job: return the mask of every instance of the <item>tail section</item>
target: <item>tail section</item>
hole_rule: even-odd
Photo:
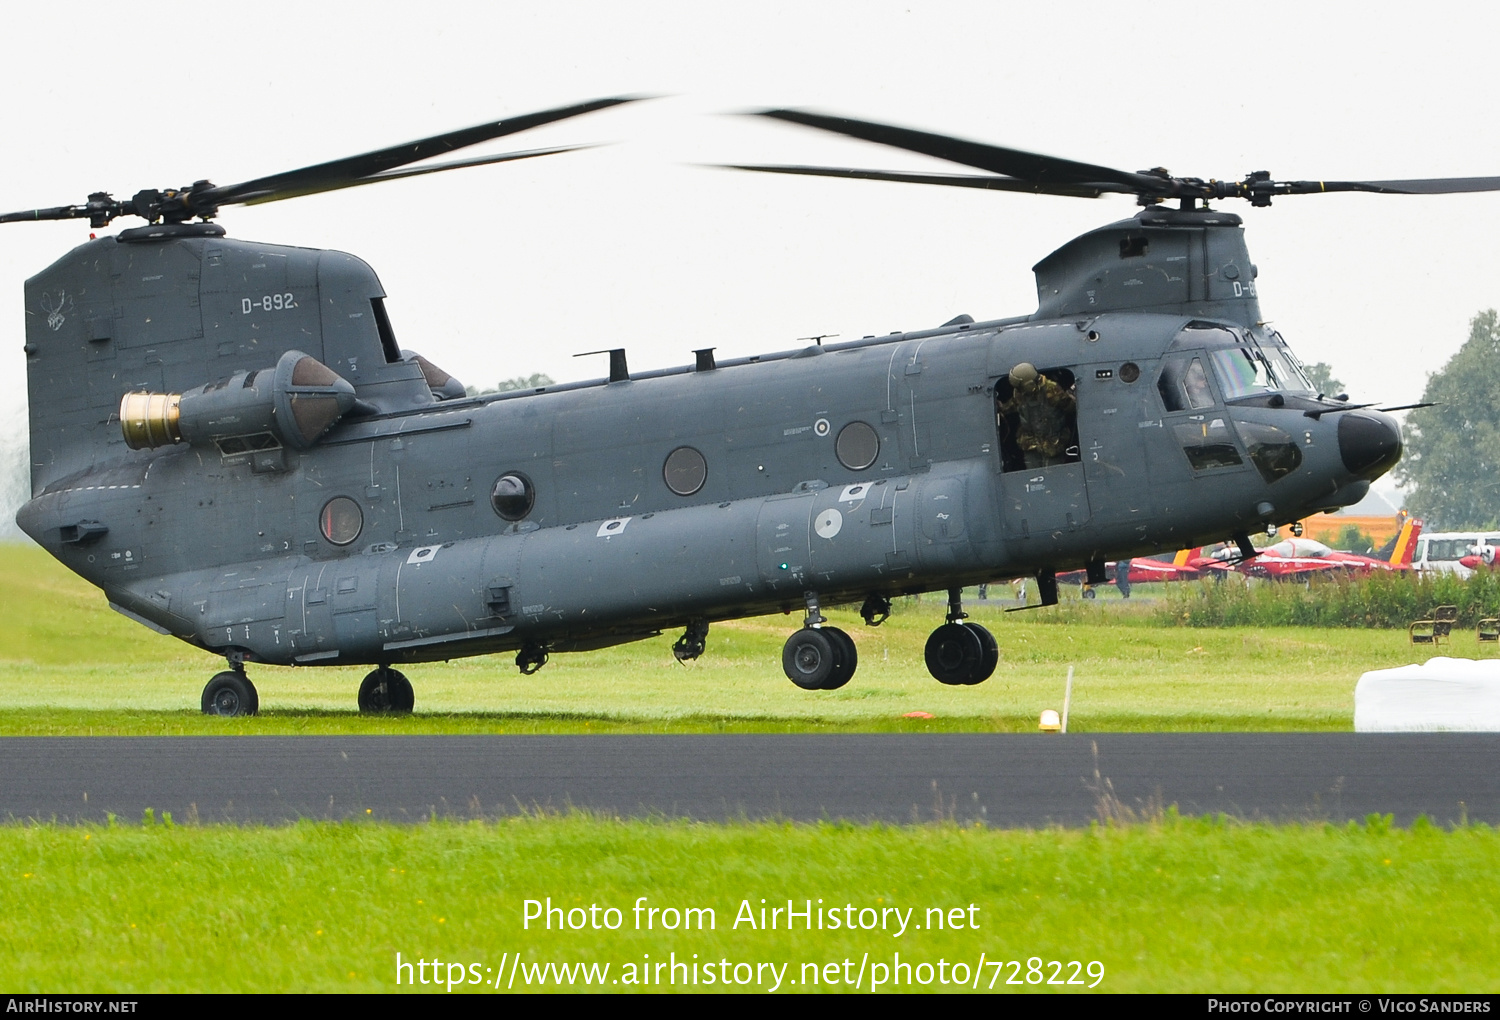
[[[272,369],[289,349],[301,350],[358,389],[360,397],[383,411],[430,404],[434,399],[420,366],[402,354],[384,314],[383,291],[371,268],[343,253],[257,244],[230,239],[214,224],[183,224],[169,232],[146,228],[86,242],[26,282],[26,359],[28,375],[33,494],[56,481],[123,460],[130,448],[119,421],[122,398],[131,393],[171,395]]]
[[[1379,558],[1384,558],[1394,569],[1410,569],[1419,536],[1424,522],[1420,519],[1411,517],[1403,512],[1403,519],[1400,529],[1394,539],[1379,551]]]

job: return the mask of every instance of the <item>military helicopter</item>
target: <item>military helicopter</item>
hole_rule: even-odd
[[[742,166],[746,169],[1078,196],[1136,195],[1142,212],[1074,238],[1035,266],[1040,307],[1028,315],[979,322],[963,315],[936,328],[722,360],[705,344],[684,367],[632,373],[624,349],[610,349],[606,378],[476,398],[432,362],[401,347],[372,268],[349,254],[232,240],[212,219],[224,205],[269,201],[562,149],[409,166],[466,145],[630,101],[622,96],[541,112],[223,188],[209,183],[9,215],[0,220],[141,216],[148,224],[82,244],[25,284],[33,498],[16,516],[21,528],[133,620],[223,656],[228,666],[203,688],[203,711],[227,715],[255,712],[259,699],[244,664],[371,664],[357,696],[361,711],[412,710],[415,692],[397,665],[512,650],[523,674],[538,671],[553,653],[589,651],[678,629],[677,659],[702,655],[711,622],[780,610],[804,615],[782,650],[786,676],[804,690],[837,690],[857,671],[856,643],[821,614],[827,604],[858,603],[864,623],[879,626],[900,594],[945,590],[949,611],[926,645],[926,668],[942,684],[979,684],[994,671],[1000,651],[991,632],[965,618],[962,588],[1003,577],[1034,576],[1044,605],[1057,602],[1056,572],[1081,568],[1098,584],[1108,562],[1230,539],[1251,557],[1250,531],[1356,502],[1402,452],[1397,423],[1380,410],[1318,395],[1282,337],[1263,323],[1239,217],[1201,203],[1336,191],[1427,193],[1500,189],[1500,179],[1281,183],[1260,172],[1231,183],[1117,170],[867,122],[785,109],[762,115],[957,161],[984,175],[913,174],[824,167]],[[1036,393],[1051,394],[1046,442],[1026,432]]]

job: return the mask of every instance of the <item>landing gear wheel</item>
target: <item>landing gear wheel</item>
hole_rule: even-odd
[[[258,710],[258,694],[254,686],[242,672],[224,671],[215,675],[204,688],[201,701],[202,714],[230,717],[255,715]]]
[[[1082,590],[1081,594],[1083,599],[1095,599],[1097,596],[1095,589],[1089,586],[1085,586]]]
[[[836,647],[838,662],[830,677],[823,685],[823,690],[833,690],[844,686],[852,677],[857,667],[857,649],[851,637],[842,629],[824,626],[821,631],[832,640]]]
[[[928,639],[925,650],[925,662],[930,674],[944,685],[968,685],[982,681],[988,674],[982,672],[985,657],[982,639],[975,629],[962,623],[947,623],[937,628]]]
[[[979,669],[974,678],[968,681],[968,685],[976,685],[983,682],[991,676],[998,664],[1000,656],[1000,650],[997,641],[989,630],[981,625],[974,623],[966,623],[965,626],[974,631],[979,638],[983,651],[983,655]]]
[[[408,679],[399,671],[386,667],[381,667],[372,671],[364,678],[358,693],[359,710],[363,713],[410,713],[414,706],[414,691]]]
[[[795,632],[787,639],[783,651],[783,666],[785,674],[796,685],[805,690],[816,690],[827,689],[827,684],[834,676],[840,662],[842,646],[822,629],[808,627]]]

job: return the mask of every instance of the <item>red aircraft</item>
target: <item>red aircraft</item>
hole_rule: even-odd
[[[1122,580],[1119,562],[1111,561],[1105,564],[1106,580],[1116,585],[1122,597],[1129,598],[1132,584],[1199,579],[1204,575],[1204,568],[1197,563],[1204,559],[1201,548],[1148,557],[1139,557],[1126,561],[1127,569]],[[1073,571],[1057,575],[1059,582],[1081,583],[1083,598],[1095,598],[1094,588],[1089,585],[1085,571]]]
[[[1479,544],[1473,547],[1473,552],[1457,560],[1459,564],[1469,570],[1489,569],[1494,567],[1497,555],[1497,549],[1482,540]]]
[[[1315,575],[1322,576],[1341,572],[1350,575],[1365,576],[1376,571],[1404,571],[1412,569],[1412,558],[1422,526],[1421,519],[1407,518],[1395,538],[1375,556],[1336,551],[1320,542],[1304,538],[1289,538],[1263,549],[1253,558],[1232,562],[1225,560],[1205,565],[1210,569],[1231,569],[1256,577],[1281,580],[1305,580]]]

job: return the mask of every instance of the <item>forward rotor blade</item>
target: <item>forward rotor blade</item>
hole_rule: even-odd
[[[1051,184],[1008,177],[977,175],[949,175],[914,172],[896,172],[848,168],[792,165],[759,165],[717,164],[724,168],[760,172],[818,176],[965,187],[978,189],[1095,198],[1106,192],[1133,193],[1133,190],[1111,183],[1077,184]]]
[[[849,118],[790,109],[757,110],[754,114],[878,143],[947,160],[1021,180],[1053,185],[1086,185],[1093,188],[1104,182],[1119,185],[1119,190],[1139,194],[1166,194],[1171,184],[1166,178],[1125,171],[931,133]]]
[[[236,200],[237,204],[254,205],[374,183],[456,169],[524,159],[595,147],[589,143],[521,151],[456,160],[414,168],[390,170],[357,179],[328,182],[320,186],[312,186],[296,191],[283,190],[257,195],[247,195]]]
[[[360,184],[398,167],[531,128],[646,98],[642,96],[622,96],[580,103],[457,130],[399,145],[222,187],[214,187],[194,195],[195,205],[216,206],[246,202],[253,198],[259,202],[272,201],[284,191],[287,196],[309,194]]]
[[[1390,194],[1443,194],[1500,191],[1500,176],[1375,181],[1307,181],[1279,182],[1278,193],[1293,194],[1311,194],[1329,192],[1360,192]]]

